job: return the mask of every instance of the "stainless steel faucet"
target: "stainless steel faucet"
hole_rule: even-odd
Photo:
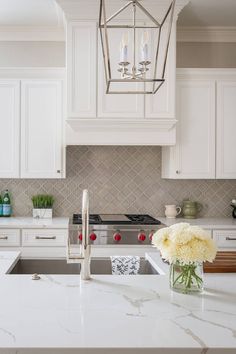
[[[80,252],[79,255],[74,254],[74,255],[71,253],[70,248],[70,240],[68,235],[67,252],[67,263],[80,263],[81,265],[81,269],[80,276],[82,280],[87,280],[91,279],[90,267],[91,257],[91,246],[89,243],[89,195],[88,190],[84,190],[83,192],[82,203],[82,240],[80,248]]]

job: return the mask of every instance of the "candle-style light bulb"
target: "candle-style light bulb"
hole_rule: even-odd
[[[148,31],[145,30],[142,36],[141,43],[141,61],[144,62],[148,61],[148,48],[149,36]]]
[[[127,32],[123,34],[122,39],[120,45],[120,61],[123,62],[127,62],[128,60],[128,47],[129,37]]]

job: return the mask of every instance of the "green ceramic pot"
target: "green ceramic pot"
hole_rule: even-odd
[[[192,219],[196,218],[198,213],[201,211],[202,207],[202,205],[198,202],[188,200],[184,200],[182,209],[183,217],[188,219]]]

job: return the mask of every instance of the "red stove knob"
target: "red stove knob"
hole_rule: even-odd
[[[78,236],[78,238],[81,242],[82,240],[82,233],[79,233]]]
[[[119,242],[121,239],[122,238],[120,233],[118,232],[116,232],[113,237],[114,241]]]
[[[91,241],[95,241],[97,238],[97,236],[94,232],[90,234],[90,239]]]
[[[149,240],[152,241],[154,233],[152,230],[149,235]]]
[[[146,240],[146,236],[144,232],[140,232],[138,236],[138,241],[143,242]]]

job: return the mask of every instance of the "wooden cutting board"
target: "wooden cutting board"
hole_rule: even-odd
[[[205,262],[204,265],[204,272],[207,273],[232,273],[236,272],[236,252],[227,252],[219,251],[217,254],[216,258],[213,263]]]

